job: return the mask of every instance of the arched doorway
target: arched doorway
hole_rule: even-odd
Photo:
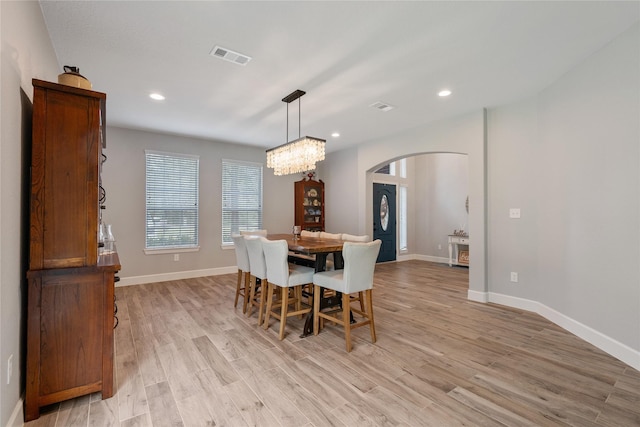
[[[397,245],[393,248],[398,255],[398,259],[417,259],[442,263],[448,263],[448,236],[456,230],[468,230],[468,215],[467,202],[469,193],[468,170],[468,155],[459,153],[428,153],[414,155],[386,163],[380,167],[372,168],[372,195],[373,235],[382,228],[378,206],[382,201],[379,188],[392,188],[394,196],[393,204],[388,203],[383,204],[395,206],[390,226],[394,229],[386,232],[393,233],[395,245],[397,235]]]
[[[476,301],[487,302],[486,236],[486,110],[440,122],[428,124],[423,127],[410,130],[403,134],[386,137],[352,148],[328,154],[328,162],[323,166],[322,175],[328,188],[336,188],[341,190],[330,192],[327,201],[327,218],[335,223],[335,229],[352,230],[359,234],[366,234],[370,232],[373,219],[372,211],[373,205],[371,190],[373,170],[387,162],[419,154],[436,153],[452,153],[467,154],[468,160],[469,187],[468,191],[469,201],[468,232],[473,236],[473,256],[470,261],[468,299]]]

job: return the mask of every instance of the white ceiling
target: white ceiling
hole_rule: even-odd
[[[42,9],[60,65],[76,65],[97,91],[107,92],[107,124],[115,126],[150,130],[264,147],[278,146],[286,141],[287,104],[280,100],[297,88],[308,92],[301,99],[301,134],[327,139],[329,152],[453,116],[513,102],[537,93],[640,19],[640,2],[518,2],[280,1],[158,1],[41,1]],[[216,44],[252,57],[245,67],[215,58],[208,54]],[[298,101],[289,105],[289,140],[298,137]],[[397,108],[385,113],[368,107],[378,100]],[[152,101],[147,95],[157,91],[166,96],[166,101]],[[446,87],[454,92],[449,98],[439,98],[436,93]],[[341,132],[340,139],[330,137],[333,131]]]

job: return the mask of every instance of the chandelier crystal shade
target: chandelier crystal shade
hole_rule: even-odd
[[[316,169],[316,163],[325,159],[325,146],[326,140],[308,136],[305,136],[271,149],[267,150],[267,168],[274,168],[274,176],[286,175],[304,172]],[[288,104],[294,100],[299,98],[306,93],[300,90],[296,90],[281,100],[287,103],[287,142],[288,140]],[[299,112],[299,129],[300,127],[300,110]]]
[[[267,168],[274,168],[274,175],[278,176],[299,173],[315,169],[317,162],[325,159],[325,145],[326,141],[321,139],[305,136],[267,151]]]

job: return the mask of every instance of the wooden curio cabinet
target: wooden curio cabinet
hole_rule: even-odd
[[[306,180],[304,179],[295,183],[295,198],[294,202],[295,206],[295,226],[301,226],[301,230],[318,231],[324,231],[325,217],[324,184],[321,180],[317,181],[310,179]]]
[[[113,365],[114,291],[115,273],[121,268],[117,253],[100,253],[99,246],[100,206],[104,193],[101,189],[100,172],[103,158],[102,149],[105,142],[104,122],[106,94],[34,79],[30,212],[30,227],[27,318],[27,353],[25,407],[25,421],[39,418],[40,407],[97,391],[105,398],[113,396]]]

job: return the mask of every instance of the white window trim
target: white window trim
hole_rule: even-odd
[[[398,187],[398,216],[397,220],[398,226],[398,249],[400,254],[408,253],[408,217],[407,213],[408,203],[408,186],[405,184],[400,184]],[[406,247],[402,249],[402,239],[401,239],[403,224],[405,229]],[[403,207],[401,202],[402,200],[401,194],[404,189],[405,195],[405,202],[407,206]],[[404,221],[401,219],[404,214]]]

